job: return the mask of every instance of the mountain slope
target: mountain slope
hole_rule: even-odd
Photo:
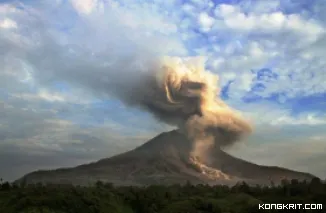
[[[309,174],[293,171],[284,168],[263,166],[254,164],[234,157],[217,148],[210,151],[210,160],[202,163],[192,159],[189,155],[192,149],[191,145],[184,135],[175,130],[170,132],[162,133],[136,149],[109,158],[103,159],[93,163],[81,165],[73,168],[67,168],[48,171],[37,171],[26,175],[16,182],[34,183],[36,182],[59,183],[70,183],[78,185],[83,185],[92,184],[99,180],[121,185],[168,184],[189,182],[196,183],[221,184],[232,184],[241,180],[255,184],[267,184],[272,181],[276,183],[285,178],[290,179],[308,180],[315,177]]]

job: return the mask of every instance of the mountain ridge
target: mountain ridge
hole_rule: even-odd
[[[15,182],[18,183],[35,183],[39,182],[46,183],[65,183],[77,185],[84,185],[93,184],[98,181],[110,182],[116,185],[138,185],[161,184],[171,184],[184,183],[189,181],[195,184],[199,183],[206,184],[234,184],[240,181],[244,181],[250,184],[261,184],[280,183],[282,179],[287,179],[310,180],[316,176],[309,174],[275,166],[264,166],[249,162],[232,156],[217,147],[210,150],[210,160],[203,163],[188,156],[192,149],[192,145],[183,134],[176,130],[172,131],[162,133],[140,146],[132,150],[107,158],[74,167],[45,171],[37,171],[27,174]]]

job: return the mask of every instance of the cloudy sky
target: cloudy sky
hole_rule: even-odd
[[[158,122],[147,113],[119,102],[109,91],[123,89],[114,87],[137,76],[117,68],[113,70],[108,68],[116,61],[145,56],[147,52],[163,55],[186,56],[207,56],[206,68],[220,76],[221,97],[231,106],[241,111],[255,125],[255,131],[248,139],[229,150],[233,155],[261,164],[282,166],[314,174],[326,179],[326,56],[326,2],[319,0],[242,0],[119,0],[30,0],[20,1],[0,0],[0,177],[11,181],[33,170],[72,166],[100,159],[134,148],[159,133],[172,128]],[[136,65],[138,60],[131,60]]]

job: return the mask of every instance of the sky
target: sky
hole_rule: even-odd
[[[107,157],[135,148],[159,133],[174,128],[158,121],[146,112],[123,103],[109,92],[115,89],[113,80],[125,83],[138,75],[119,69],[109,72],[106,68],[113,62],[122,59],[145,57],[149,51],[158,55],[184,56],[203,56],[207,57],[206,68],[219,76],[222,100],[242,113],[254,126],[254,132],[250,137],[227,150],[232,155],[260,164],[281,166],[313,174],[326,179],[326,53],[326,2],[319,0],[256,0],[153,0],[149,1],[131,0],[28,0],[21,1],[0,0],[0,177],[6,180],[15,180],[30,171],[74,166]]]

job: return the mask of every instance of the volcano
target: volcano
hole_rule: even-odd
[[[16,181],[18,183],[59,183],[79,185],[86,185],[93,184],[98,181],[109,182],[118,185],[138,185],[161,184],[182,184],[189,181],[194,184],[223,184],[232,185],[240,181],[244,181],[250,184],[268,184],[272,182],[277,184],[283,179],[311,180],[314,176],[310,174],[290,170],[283,168],[258,165],[237,158],[230,155],[218,148],[211,148],[208,159],[192,159],[189,154],[193,148],[185,136],[176,130],[173,131],[162,133],[149,141],[133,150],[88,164],[81,165],[73,168],[63,168],[54,170],[33,172],[28,174]]]

